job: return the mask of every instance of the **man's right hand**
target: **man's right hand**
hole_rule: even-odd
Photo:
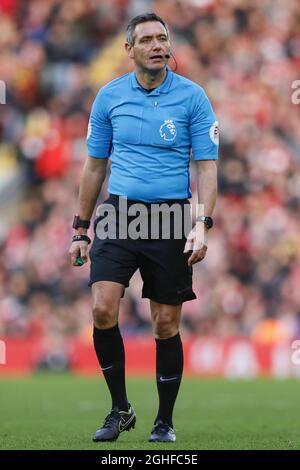
[[[88,242],[84,241],[74,241],[76,242],[72,242],[69,252],[69,253],[71,257],[71,264],[74,266],[80,266],[80,264],[77,264],[76,259],[80,256],[83,262],[86,263],[88,260]]]

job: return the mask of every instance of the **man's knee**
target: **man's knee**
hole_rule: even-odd
[[[93,306],[93,318],[95,326],[100,329],[107,329],[113,327],[117,323],[118,317],[118,311],[115,305],[111,302],[104,299],[97,299],[97,302]]]
[[[179,329],[179,320],[177,316],[174,316],[174,312],[168,311],[163,311],[153,315],[153,324],[154,334],[156,338],[162,339],[166,339],[176,335]]]
[[[106,281],[103,281],[92,284],[93,304],[93,318],[95,326],[100,329],[107,329],[115,326],[118,320],[118,315],[120,299],[124,288],[123,286],[119,284]]]

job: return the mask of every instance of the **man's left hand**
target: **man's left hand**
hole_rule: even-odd
[[[207,250],[207,230],[201,221],[201,225],[196,224],[189,234],[185,245],[184,252],[185,253],[192,251],[191,255],[188,259],[188,265],[191,266],[196,263],[203,260],[205,258]]]

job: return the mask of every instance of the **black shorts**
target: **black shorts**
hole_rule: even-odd
[[[119,217],[116,218],[116,235],[105,239],[97,237],[96,230],[100,220],[104,221],[104,216],[95,218],[94,227],[95,237],[90,252],[91,265],[89,286],[98,281],[111,281],[119,283],[127,287],[131,278],[137,269],[139,269],[143,282],[142,296],[163,304],[177,305],[196,298],[192,288],[192,267],[188,267],[187,260],[191,253],[183,253],[186,240],[184,233],[180,239],[174,238],[174,232],[171,227],[169,239],[163,239],[160,226],[158,239],[148,238],[142,238],[134,239],[130,238],[122,239],[119,235]],[[119,196],[111,195],[103,204],[112,204],[119,216]],[[188,199],[178,201],[168,201],[167,204],[179,203],[180,205],[189,204]],[[151,211],[151,204],[146,204],[149,211],[148,216],[149,228],[148,232],[150,235]],[[127,220],[128,226],[134,217],[128,215]],[[138,201],[127,201],[129,207]],[[171,216],[170,223],[174,221]]]

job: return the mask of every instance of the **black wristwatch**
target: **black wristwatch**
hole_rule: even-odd
[[[199,216],[196,218],[196,222],[198,222],[200,221],[204,223],[207,229],[211,229],[213,226],[213,219],[209,216]]]
[[[80,219],[80,216],[75,214],[72,226],[72,228],[76,229],[79,228],[83,228],[88,229],[90,226],[90,222],[91,221],[87,220]]]

